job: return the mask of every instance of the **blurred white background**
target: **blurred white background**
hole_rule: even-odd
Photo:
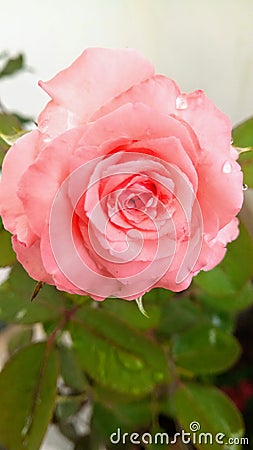
[[[6,107],[35,117],[47,101],[47,96],[37,85],[38,79],[47,80],[68,65],[88,46],[123,47],[133,47],[145,54],[155,65],[157,71],[175,79],[183,91],[192,91],[196,89],[204,89],[207,94],[218,107],[230,116],[233,125],[253,114],[253,0],[36,0],[0,0],[0,53],[5,50],[14,55],[21,51],[25,53],[28,66],[32,68],[33,72],[22,73],[14,78],[0,81],[0,97]],[[49,433],[42,450],[71,450],[71,444],[60,438],[54,430]]]
[[[38,79],[48,80],[58,71],[68,65],[88,46],[133,47],[144,53],[155,64],[157,71],[175,79],[183,91],[190,91],[203,88],[209,96],[223,111],[229,115],[233,123],[237,123],[253,113],[253,0],[56,0],[0,0],[0,51],[9,50],[13,55],[19,51],[25,52],[28,64],[35,72],[21,74],[13,80],[7,80],[0,83],[0,97],[9,108],[36,116],[48,99],[37,85]]]

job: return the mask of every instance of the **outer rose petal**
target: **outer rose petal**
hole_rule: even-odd
[[[204,218],[204,221],[208,228],[208,232],[211,233],[211,223],[217,223],[216,215],[219,220],[219,229],[224,227],[239,211],[242,205],[243,199],[243,192],[241,188],[243,180],[243,175],[240,166],[230,155],[226,156],[223,152],[219,152],[211,153],[203,150],[197,169],[199,177],[199,188],[198,197]],[[231,171],[227,173],[223,171],[225,164],[229,164]],[[213,220],[210,214],[210,208],[214,215]],[[207,231],[206,226],[204,231]]]
[[[58,105],[52,100],[51,100],[40,114],[38,118],[38,123],[40,131],[43,133],[43,139],[45,143],[49,141],[58,135],[66,131],[67,130],[79,125],[81,121],[79,117],[73,113],[62,107]]]
[[[53,104],[46,108],[39,118],[39,126],[42,126],[45,132],[45,122],[52,120],[53,105],[55,108],[54,114],[57,116],[60,112],[59,107],[64,108],[78,116],[81,123],[87,122],[94,112],[108,102],[133,86],[154,75],[154,67],[149,61],[136,51],[131,49],[117,49],[91,48],[86,50],[66,69],[57,74],[54,78],[47,82],[39,82],[40,86],[50,95],[53,100]],[[58,125],[55,121],[56,126],[55,130],[51,127],[51,133],[58,134]]]
[[[176,114],[184,119],[193,129],[197,135],[201,146],[206,149],[218,154],[219,152],[224,153],[229,152],[231,139],[231,123],[228,117],[217,108],[205,94],[203,91],[199,90],[189,94],[183,94],[182,97],[187,103],[187,107],[183,109],[177,109]]]
[[[184,242],[182,243],[178,243],[172,263],[167,272],[163,276],[156,284],[154,287],[160,287],[177,292],[187,289],[190,284],[192,279],[193,273],[189,272],[188,276],[181,282],[177,282],[177,278],[180,267],[185,254],[188,242]]]
[[[237,218],[233,218],[230,222],[221,229],[212,240],[209,235],[204,236],[202,248],[201,253],[195,266],[193,275],[195,275],[201,270],[207,271],[212,269],[221,262],[225,255],[226,251],[226,247],[227,243],[233,241],[238,237],[239,231],[238,226],[239,222]]]
[[[221,229],[214,240],[207,244],[211,250],[206,250],[206,264],[201,268],[206,271],[210,270],[220,263],[225,255],[226,251],[226,247],[227,243],[232,241],[237,238],[239,233],[238,224],[239,222],[237,218],[235,218]],[[207,256],[209,252],[209,258]]]
[[[175,113],[176,99],[180,92],[179,88],[173,80],[161,75],[155,75],[150,78],[134,86],[125,92],[110,101],[99,109],[91,118],[92,121],[96,120],[100,117],[109,113],[127,103],[142,103],[161,113],[168,114]]]
[[[75,253],[75,261],[71,258],[66,258],[66,255],[72,254],[72,245],[70,241],[67,241],[65,248],[62,248],[63,256],[65,265],[64,268],[59,266],[55,259],[50,242],[53,237],[51,233],[50,237],[48,227],[45,227],[42,237],[41,244],[41,254],[44,266],[45,266],[47,271],[52,275],[53,283],[59,289],[74,294],[85,295],[90,293],[78,287],[78,284],[73,284],[69,278],[74,275],[74,279],[79,279],[79,284],[83,285],[83,263],[84,264],[91,268],[90,275],[95,274],[100,272],[96,264],[87,251],[83,244],[83,242],[80,238],[78,230],[73,229],[73,233],[75,236],[75,245],[84,262],[82,263],[77,253]],[[66,215],[63,217],[59,217],[59,229],[61,233],[66,224],[66,217],[68,214],[72,215],[72,207],[70,207],[69,199],[66,199],[65,210]],[[87,279],[86,286],[87,284],[87,290],[92,290],[92,286],[94,286],[96,282],[96,276],[90,278],[93,279]],[[104,297],[93,295],[92,298],[99,301],[104,300]],[[100,275],[108,275],[108,273],[102,270]],[[115,284],[117,284],[117,280],[115,278]],[[65,277],[65,271],[67,272]]]
[[[30,225],[33,231],[39,236],[41,236],[55,195],[64,180],[69,175],[70,158],[75,148],[76,143],[81,133],[81,129],[73,129],[51,142],[48,146],[44,147],[34,164],[30,165],[26,172],[21,178],[18,184],[19,189],[18,193],[21,200]]]
[[[239,230],[238,228],[239,222],[237,218],[233,218],[231,221],[220,230],[216,238],[217,243],[221,243],[220,244],[225,246],[227,243],[231,242],[237,238],[239,234]]]
[[[12,243],[15,253],[16,251],[18,261],[20,262],[32,278],[36,280],[45,282],[49,284],[54,284],[52,277],[46,272],[42,262],[41,255],[40,245],[40,241],[38,238],[29,248],[24,244],[20,243],[15,236],[12,239]]]
[[[30,133],[26,134],[15,143],[8,152],[4,160],[2,170],[2,176],[0,184],[0,213],[2,217],[4,225],[12,234],[17,235],[18,240],[29,245],[34,241],[35,236],[31,229],[21,201],[18,196],[17,187],[20,178],[34,161],[39,151],[39,141],[41,136],[39,130],[35,130]],[[30,184],[30,191],[32,187]]]

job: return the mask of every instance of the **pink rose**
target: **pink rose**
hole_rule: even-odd
[[[229,119],[211,103],[202,91],[182,95],[175,82],[162,75],[155,75],[152,64],[134,50],[127,49],[119,50],[92,48],[86,50],[71,66],[58,74],[51,80],[39,84],[52,98],[38,117],[38,128],[19,139],[8,152],[4,161],[0,191],[0,210],[5,227],[13,234],[13,246],[20,262],[34,279],[55,285],[58,289],[83,295],[88,294],[99,301],[109,296],[125,298],[129,300],[138,298],[153,287],[162,287],[175,291],[187,289],[193,276],[201,270],[209,270],[218,264],[224,256],[227,244],[238,236],[238,222],[235,217],[242,205],[242,174],[236,161],[237,155],[231,146],[231,127]]]

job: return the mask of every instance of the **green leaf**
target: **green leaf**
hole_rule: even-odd
[[[0,160],[1,164],[4,157],[7,150],[9,149],[10,145],[5,140],[1,138],[1,135],[6,136],[10,136],[14,134],[15,134],[21,130],[21,126],[20,122],[16,116],[14,114],[0,113]]]
[[[98,392],[96,388],[95,393],[95,399],[98,410],[104,410],[109,411],[114,417],[116,427],[117,425],[121,425],[125,427],[125,429],[131,429],[138,427],[142,427],[149,424],[151,420],[154,415],[155,409],[154,405],[150,396],[146,397],[142,399],[135,400],[131,400],[126,396],[120,396],[112,395],[110,399],[110,392],[105,391],[103,395],[97,396]],[[101,414],[101,422],[103,419],[103,414]],[[100,392],[101,395],[101,389]]]
[[[145,295],[143,299],[144,308],[147,310],[148,318],[141,314],[135,302],[130,302],[125,300],[119,299],[115,299],[109,298],[104,301],[102,307],[108,311],[116,317],[120,317],[123,321],[136,328],[143,330],[149,330],[154,328],[158,325],[160,318],[160,313],[159,304],[155,305],[145,301]]]
[[[32,327],[22,327],[21,329],[16,332],[13,333],[9,341],[8,342],[8,351],[11,357],[16,351],[17,351],[29,344],[31,343],[33,335],[33,331]]]
[[[116,444],[111,444],[110,440],[110,436],[114,433],[118,434],[119,428],[121,436],[126,432],[132,433],[135,430],[141,428],[148,428],[152,420],[154,413],[154,406],[150,397],[133,402],[126,401],[124,402],[107,400],[104,404],[100,401],[95,401],[94,404],[93,414],[91,422],[91,435],[93,444],[97,444],[98,445],[102,443],[111,448],[110,444],[114,446]],[[114,438],[117,439],[117,438],[114,434]]]
[[[225,445],[229,438],[242,437],[244,432],[242,417],[233,404],[224,394],[214,387],[204,386],[192,383],[181,385],[174,395],[173,401],[174,401],[175,414],[185,432],[190,432],[192,440],[195,434],[195,440],[194,445],[201,450],[204,446],[207,450],[231,449],[235,450],[241,448],[237,445]],[[190,431],[190,423],[193,427],[194,422],[199,424],[201,428],[199,432],[194,433]],[[218,433],[224,433],[224,445],[217,444],[216,437]],[[208,444],[204,444],[204,436],[199,433],[211,433],[211,438],[207,439]],[[210,439],[214,440],[210,445]]]
[[[199,292],[197,297],[199,302],[206,305],[210,306],[214,311],[220,311],[230,313],[235,313],[248,307],[253,304],[253,286],[251,282],[244,285],[242,289],[233,293],[229,295],[225,295],[219,298],[211,294],[204,292]]]
[[[70,441],[75,442],[73,443],[77,442],[79,436],[78,429],[77,430],[72,420],[66,421],[59,421],[58,424],[59,430],[62,434],[65,437]],[[85,449],[87,448],[85,447],[84,447]]]
[[[253,241],[248,231],[245,226],[241,222],[240,227],[240,232],[239,236],[235,242],[228,244],[228,248],[227,253],[224,259],[221,263],[220,266],[225,272],[236,289],[240,289],[247,282],[253,277]]]
[[[230,279],[221,266],[216,266],[215,268],[207,272],[201,271],[195,279],[194,283],[207,293],[215,297],[217,302],[217,297],[231,296],[235,293],[236,290],[233,284],[233,280]]]
[[[91,427],[92,440],[99,443],[103,442],[109,445],[110,443],[110,436],[120,428],[121,435],[125,432],[131,432],[141,427],[147,428],[151,422],[153,413],[152,408],[152,403],[150,399],[144,399],[137,402],[114,402],[108,400],[106,404],[95,401],[94,406]]]
[[[243,176],[244,182],[249,188],[253,188],[253,150],[240,154],[238,162],[240,163],[243,172]]]
[[[65,299],[64,295],[57,291],[54,287],[45,285],[43,287],[34,301],[32,303],[30,300],[36,284],[27,274],[21,266],[18,263],[13,269],[10,276],[7,281],[0,286],[0,321],[11,323],[17,323],[30,324],[32,323],[56,320],[62,318],[62,313],[65,307]]]
[[[18,132],[10,135],[7,135],[3,133],[0,133],[0,137],[4,142],[6,145],[11,146],[16,142],[16,140],[23,136],[23,135],[28,133],[30,132],[26,130],[22,130]]]
[[[23,54],[20,54],[16,56],[16,57],[8,59],[4,66],[0,72],[0,78],[7,76],[13,75],[14,74],[22,69],[24,69],[24,58]]]
[[[176,333],[180,333],[184,331],[201,322],[202,323],[208,321],[208,320],[201,308],[196,304],[186,298],[179,298],[175,297],[168,300],[166,303],[164,302],[161,309],[161,320],[158,331],[159,336],[164,337],[171,337]]]
[[[172,342],[172,354],[175,364],[195,374],[212,374],[221,372],[231,367],[236,361],[240,354],[240,349],[239,345],[234,337],[224,332],[220,329],[210,326],[204,325],[200,325],[174,338]]]
[[[0,137],[0,171],[1,169],[4,158],[6,154],[5,150],[1,147],[5,144],[4,143],[1,139]]]
[[[251,118],[237,126],[233,131],[232,135],[233,135],[234,146],[242,148],[253,147],[253,116]],[[248,185],[248,187],[253,188],[253,148],[249,151],[240,153],[238,162],[240,163],[244,176],[244,183]]]
[[[71,396],[67,397],[58,397],[55,412],[55,414],[57,418],[60,422],[64,422],[69,419],[69,417],[74,415],[77,414],[80,409],[82,405],[82,400],[78,397],[74,397]]]
[[[162,349],[152,341],[106,311],[99,309],[87,308],[77,313],[72,319],[71,333],[73,341],[73,346],[82,367],[88,374],[92,378],[103,386],[107,387],[119,392],[142,396],[149,392],[159,383],[168,378],[166,358]]]
[[[12,248],[11,239],[11,235],[8,231],[3,230],[1,231],[0,232],[0,246],[1,250],[0,257],[0,267],[4,267],[13,265],[16,261],[16,256]]]
[[[66,385],[67,385],[77,392],[85,392],[87,385],[84,375],[78,362],[75,354],[72,349],[62,345],[58,347],[59,356],[60,360],[61,374]]]
[[[0,443],[9,450],[38,450],[40,446],[52,415],[56,393],[56,388],[58,372],[57,356],[53,348],[47,347],[46,343],[37,343],[29,346],[17,353],[6,365],[0,375],[1,408],[0,425]]]
[[[148,317],[146,317],[142,314],[140,312],[135,302],[120,299],[108,298],[102,303],[101,307],[104,308],[114,315],[121,318],[125,322],[126,322],[133,327],[142,330],[149,330],[157,328],[159,324],[161,317],[161,307],[163,304],[167,306],[172,293],[166,289],[160,288],[154,288],[149,292],[144,295],[142,301],[145,310],[146,310]]]
[[[21,130],[21,127],[20,122],[16,116],[17,115],[5,113],[0,113],[0,133],[6,135],[11,135],[16,133]]]
[[[233,129],[232,135],[233,139],[233,145],[239,147],[248,147],[253,146],[253,117],[250,118]]]
[[[169,298],[173,295],[173,292],[163,288],[153,288],[153,289],[144,295],[144,299],[145,305],[150,303],[153,304],[153,303],[158,304],[161,302],[167,302]]]
[[[13,115],[17,118],[21,125],[26,125],[31,123],[35,123],[33,118],[32,117],[28,117],[16,112],[12,112]]]

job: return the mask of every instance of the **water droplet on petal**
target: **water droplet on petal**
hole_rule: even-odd
[[[188,105],[186,98],[182,97],[183,96],[178,96],[176,99],[176,109],[178,110],[182,110],[187,109]]]
[[[245,191],[248,189],[248,185],[247,184],[243,184],[242,186],[242,190]]]
[[[228,161],[227,160],[224,164],[222,169],[223,173],[226,173],[227,174],[232,172],[232,166],[230,162]]]

